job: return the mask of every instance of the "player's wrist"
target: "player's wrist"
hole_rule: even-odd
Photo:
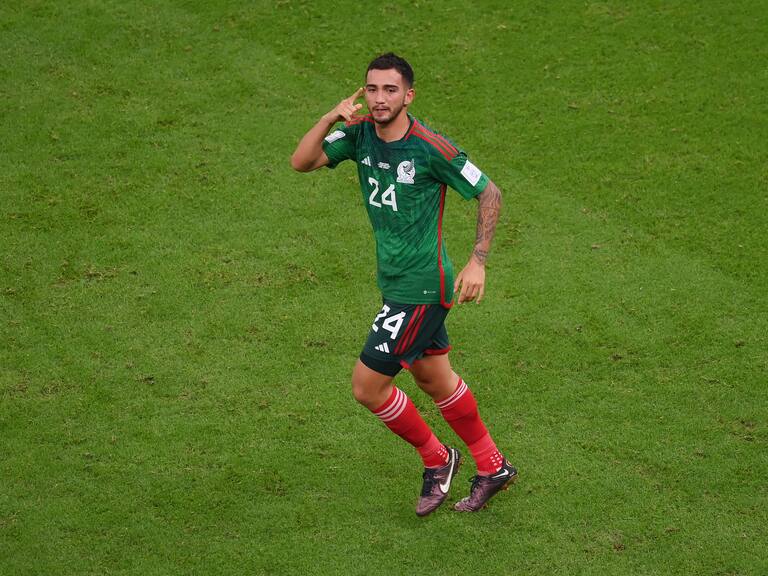
[[[321,121],[325,122],[329,127],[336,123],[336,122],[340,121],[341,117],[335,109],[328,112],[321,117]]]
[[[485,264],[487,259],[487,251],[481,251],[475,250],[472,254],[470,258],[470,264],[481,267],[481,268],[485,268]]]

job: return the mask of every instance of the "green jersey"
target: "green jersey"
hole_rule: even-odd
[[[323,148],[329,160],[329,168],[335,168],[342,160],[351,159],[357,163],[361,191],[376,241],[378,284],[385,298],[397,302],[415,304],[439,303],[446,307],[451,307],[453,296],[453,266],[446,252],[442,232],[442,221],[447,185],[456,190],[466,199],[475,197],[485,189],[489,178],[468,160],[467,155],[453,143],[409,115],[410,125],[403,139],[386,143],[377,136],[372,118],[368,115],[347,123],[331,132],[324,140]]]

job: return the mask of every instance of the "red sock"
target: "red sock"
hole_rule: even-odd
[[[393,432],[408,442],[416,448],[422,458],[425,467],[440,467],[448,462],[448,452],[423,419],[409,397],[397,387],[393,387],[392,393],[387,401],[373,412]]]
[[[461,439],[465,442],[477,465],[478,474],[483,475],[493,474],[501,468],[503,461],[503,457],[497,448],[480,417],[474,396],[460,377],[457,388],[448,398],[436,403],[446,421]]]

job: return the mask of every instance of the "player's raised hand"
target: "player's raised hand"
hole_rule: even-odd
[[[334,122],[341,121],[341,120],[350,121],[356,117],[356,113],[364,106],[361,104],[356,102],[362,95],[364,91],[364,87],[360,87],[356,92],[347,98],[343,99],[327,116]]]

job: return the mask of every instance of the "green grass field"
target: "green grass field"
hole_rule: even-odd
[[[767,575],[768,521],[768,9],[762,0],[551,2],[237,2],[29,1],[0,4],[0,575],[334,574]],[[506,201],[490,260],[485,302],[457,307],[448,318],[455,367],[470,384],[496,441],[522,472],[518,484],[479,515],[453,514],[449,505],[423,520],[413,510],[421,482],[420,459],[351,398],[348,377],[379,303],[372,238],[351,164],[303,176],[290,170],[288,160],[298,140],[317,118],[358,87],[369,59],[391,49],[410,59],[417,73],[414,113],[458,142],[501,188]],[[453,261],[463,266],[474,238],[475,204],[451,195],[446,210],[446,238]],[[405,373],[397,379],[442,439],[458,440]],[[472,465],[462,469],[449,503],[467,494]]]

